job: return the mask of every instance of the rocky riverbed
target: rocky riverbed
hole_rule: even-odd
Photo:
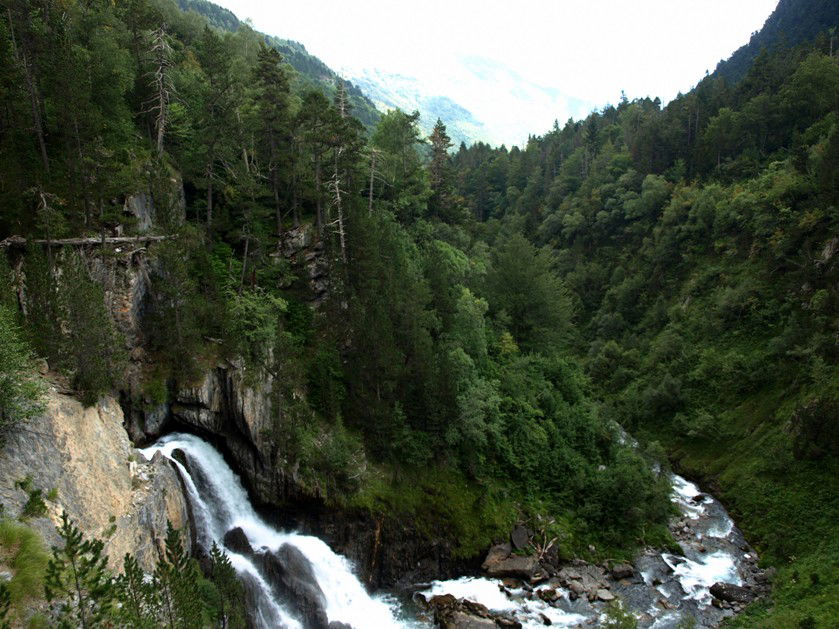
[[[669,629],[693,618],[696,627],[715,627],[765,591],[770,576],[757,566],[757,557],[720,502],[684,478],[674,475],[672,498],[680,513],[671,521],[670,528],[681,549],[679,554],[647,548],[630,564],[593,565],[580,560],[558,567],[539,562],[536,557],[513,554],[513,546],[523,546],[514,534],[511,543],[492,547],[483,566],[486,576],[462,578],[435,582],[420,590],[413,598],[429,617],[444,628],[476,629],[495,627],[585,627],[601,625],[610,606],[619,603],[636,617],[640,628]]]

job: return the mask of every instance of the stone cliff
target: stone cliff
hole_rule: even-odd
[[[46,496],[47,516],[33,519],[29,523],[41,533],[48,545],[58,543],[55,527],[64,509],[86,535],[103,539],[112,567],[120,568],[123,556],[129,552],[136,556],[145,569],[152,570],[162,550],[167,520],[183,531],[189,544],[189,511],[178,474],[166,459],[158,456],[149,462],[133,447],[123,427],[123,412],[114,398],[106,397],[93,407],[84,408],[81,403],[60,391],[57,383],[51,383],[48,393],[46,412],[8,435],[4,448],[0,452],[0,499],[8,515],[18,516],[27,501],[27,493],[16,486],[16,482],[29,477],[33,488],[42,490]]]

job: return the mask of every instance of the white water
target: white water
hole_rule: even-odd
[[[297,547],[311,563],[314,574],[325,596],[328,620],[347,623],[357,628],[366,627],[386,628],[403,626],[395,617],[395,609],[382,600],[369,595],[353,573],[353,567],[347,559],[336,554],[321,540],[315,537],[279,531],[264,522],[253,509],[241,481],[212,446],[198,437],[187,434],[173,434],[165,437],[152,446],[140,451],[149,460],[158,452],[175,462],[185,481],[195,517],[199,543],[207,549],[214,541],[220,545],[226,532],[240,526],[253,548],[277,551],[284,543]],[[264,627],[284,627],[288,629],[300,629],[302,625],[292,612],[275,601],[270,588],[250,559],[226,549],[234,568],[258,587],[259,596],[256,620]],[[171,456],[175,449],[185,452],[194,473],[201,478],[193,479],[188,470]]]

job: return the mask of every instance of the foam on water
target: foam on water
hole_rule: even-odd
[[[347,559],[333,552],[326,543],[315,537],[279,531],[269,525],[254,511],[239,477],[232,471],[218,451],[198,437],[187,434],[173,434],[165,437],[154,445],[141,451],[146,458],[151,459],[157,451],[174,461],[184,478],[196,518],[200,542],[207,547],[214,541],[221,544],[225,533],[235,527],[241,527],[254,549],[265,548],[276,552],[284,543],[297,547],[309,561],[326,600],[326,613],[330,621],[346,622],[356,627],[379,627],[383,629],[403,626],[395,617],[395,610],[383,600],[370,596],[353,572],[353,566]],[[261,592],[257,616],[266,627],[275,625],[266,618],[275,618],[287,629],[297,629],[302,625],[290,612],[274,600],[270,588],[251,561],[244,556],[229,552],[234,567],[258,585]],[[176,449],[185,452],[196,477],[192,476],[187,469],[171,456]]]
[[[525,592],[521,589],[511,589],[509,596],[501,590],[501,580],[476,577],[462,577],[457,579],[434,582],[423,594],[428,598],[438,595],[448,594],[482,604],[491,611],[502,613],[514,613],[525,629],[533,629],[546,626],[542,616],[548,618],[554,627],[575,627],[586,620],[585,616],[568,612],[550,605],[537,597],[525,599]]]

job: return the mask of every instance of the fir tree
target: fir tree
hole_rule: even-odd
[[[189,556],[184,549],[179,531],[172,526],[171,522],[167,521],[167,531],[164,556],[158,563],[154,575],[154,583],[160,595],[162,624],[171,628],[184,628],[201,627],[203,619],[203,605],[202,596],[199,586],[200,575],[197,565]]]
[[[223,629],[237,629],[246,626],[243,605],[243,588],[226,553],[214,542],[210,551],[211,566],[210,578],[216,590],[215,609],[214,613],[217,625]]]
[[[123,573],[117,577],[115,584],[120,607],[118,617],[125,625],[135,628],[152,628],[159,625],[158,616],[161,604],[159,592],[152,579],[148,579],[135,558],[127,553],[124,559]]]
[[[84,629],[105,626],[115,604],[116,592],[113,579],[107,569],[107,557],[103,552],[103,543],[97,539],[87,540],[64,511],[58,532],[65,545],[53,548],[53,555],[48,564],[45,579],[45,595],[48,602],[52,603],[57,625],[62,628],[80,627]]]

